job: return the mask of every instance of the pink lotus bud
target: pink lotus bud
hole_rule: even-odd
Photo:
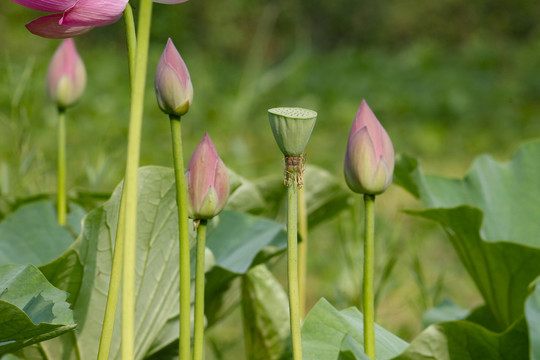
[[[360,106],[350,131],[345,159],[344,170],[345,177],[347,184],[354,192],[374,195],[382,193],[391,183],[394,169],[394,152],[392,143],[390,138],[365,101],[364,99]]]
[[[86,74],[85,67],[76,49],[75,44],[73,39],[65,39],[55,52],[49,65],[47,77],[47,89],[49,97],[57,103],[58,107],[65,108],[75,103],[81,96],[84,91],[86,84]]]
[[[161,110],[167,114],[179,116],[183,115],[187,113],[193,100],[193,88],[188,70],[182,58],[175,47],[170,37],[162,54],[156,70],[155,81],[155,88],[158,104]]]
[[[228,198],[229,192],[229,180],[226,167],[223,162],[219,157],[215,148],[208,134],[205,135],[195,150],[189,162],[185,176],[189,195],[188,208],[189,216],[194,219],[209,219],[217,215],[224,207]]]

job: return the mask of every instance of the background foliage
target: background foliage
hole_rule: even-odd
[[[168,122],[155,105],[152,84],[154,70],[167,37],[171,36],[189,68],[195,88],[195,102],[185,120],[186,157],[208,130],[224,162],[242,176],[252,180],[282,172],[281,157],[268,128],[266,109],[277,106],[302,106],[316,110],[320,115],[308,148],[308,162],[324,168],[341,180],[345,140],[362,97],[366,99],[393,139],[396,150],[420,157],[425,172],[461,177],[477,154],[490,152],[498,159],[507,159],[521,141],[540,134],[540,9],[533,0],[506,1],[482,1],[448,0],[420,3],[407,0],[379,2],[300,0],[290,1],[192,0],[180,6],[155,5],[141,159],[143,165],[171,165]],[[37,13],[6,0],[0,4],[0,135],[0,217],[4,217],[29,196],[49,197],[55,186],[55,109],[45,96],[45,75],[48,62],[59,41],[41,39],[29,34],[22,25],[36,17]],[[378,323],[409,341],[422,329],[421,314],[448,296],[463,308],[471,308],[481,303],[481,298],[441,231],[432,223],[403,214],[397,210],[421,206],[411,196],[394,186],[380,199],[378,224],[379,286]],[[76,39],[89,74],[88,90],[79,104],[68,112],[68,184],[71,198],[88,208],[107,198],[123,176],[129,102],[125,46],[121,22]],[[325,226],[312,229],[309,300],[310,307],[323,295],[339,309],[355,303],[355,290],[360,277],[353,267],[361,261],[361,254],[350,251],[351,241],[361,229],[346,222],[360,210],[355,205]],[[234,329],[238,327],[234,319],[209,333],[224,351],[238,349]],[[272,267],[278,278],[284,266],[278,260]]]

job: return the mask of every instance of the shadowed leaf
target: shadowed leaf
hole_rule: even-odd
[[[51,285],[34,265],[13,265],[9,264],[0,266],[0,355],[16,351],[22,348],[60,335],[74,328],[73,314],[66,300],[67,294]]]

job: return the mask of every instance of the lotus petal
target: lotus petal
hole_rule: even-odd
[[[111,24],[117,21],[121,17],[128,2],[128,0],[80,0],[73,6],[66,10],[59,24],[70,26],[103,26]]]
[[[85,33],[91,30],[94,26],[70,26],[60,25],[59,21],[64,14],[54,14],[41,17],[27,24],[26,25],[27,29],[32,33],[41,37],[50,38],[62,39],[74,37]]]
[[[47,12],[62,12],[76,4],[78,0],[11,0],[21,5],[35,10]]]

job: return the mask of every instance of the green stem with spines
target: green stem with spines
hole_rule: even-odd
[[[288,284],[289,296],[290,326],[292,343],[293,357],[294,360],[302,360],[302,351],[300,325],[300,312],[299,299],[298,276],[298,250],[297,227],[298,185],[295,179],[291,179],[288,183],[288,189],[287,194],[288,200],[287,209],[287,227],[288,249],[287,253],[288,257]]]
[[[305,194],[305,182],[304,185],[298,188],[298,234],[300,237],[300,241],[298,244],[298,261],[299,283],[299,298],[300,314],[301,318],[305,318],[306,308],[306,293],[307,271],[308,234],[308,224],[306,203]]]
[[[131,95],[130,117],[126,169],[126,173],[124,181],[126,203],[125,218],[122,295],[122,359],[134,359],[134,324],[135,302],[134,296],[135,292],[136,242],[137,212],[137,175],[140,153],[141,133],[144,104],[144,94],[148,54],[150,29],[152,12],[152,0],[140,0],[139,7],[138,33],[135,54],[135,65]]]
[[[195,299],[194,335],[193,356],[193,360],[203,360],[204,334],[204,302],[205,280],[205,250],[206,234],[207,220],[200,220],[200,221],[197,227],[197,245],[196,268]]]
[[[66,135],[65,112],[65,107],[58,107],[58,120],[57,139],[58,143],[57,154],[57,202],[57,218],[58,224],[62,226],[66,225],[66,214],[67,210],[66,191]]]
[[[112,262],[111,275],[104,318],[101,335],[97,360],[107,360],[109,356],[120,291],[122,278],[123,255],[124,243],[125,217],[125,210],[126,198],[125,193],[126,187],[123,186],[121,201],[119,211],[115,243]],[[128,3],[124,12],[124,17],[126,33],[128,54],[128,62],[130,77],[130,87],[133,87],[135,60],[136,37],[135,26],[131,5]]]
[[[174,115],[170,115],[170,122],[172,135],[173,151],[173,157],[176,185],[176,197],[178,209],[178,217],[180,237],[180,306],[180,313],[179,317],[180,325],[179,356],[179,360],[190,360],[191,332],[191,313],[190,284],[191,280],[190,271],[190,257],[189,228],[187,204],[187,192],[185,182],[181,130],[181,122],[180,117]]]
[[[375,219],[374,208],[375,195],[364,194],[365,212],[365,231],[364,254],[364,269],[363,292],[364,343],[365,352],[371,359],[375,359],[375,354],[374,307],[374,268],[375,266],[374,241]]]

